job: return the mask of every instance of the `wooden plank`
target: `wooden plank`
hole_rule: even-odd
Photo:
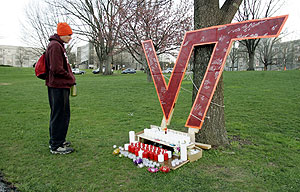
[[[190,134],[191,142],[195,143],[195,133],[198,133],[199,131],[199,129],[192,128],[188,128],[188,134]]]
[[[139,139],[138,140],[139,142],[140,138],[144,139],[157,143],[170,147],[174,148],[175,147],[177,146],[175,145],[171,145],[168,143],[164,142],[160,140],[155,140],[157,139],[150,138],[144,135],[144,133],[136,135]],[[186,146],[188,146],[188,147],[194,144],[192,143]],[[187,134],[186,132],[185,134]]]
[[[199,143],[195,142],[195,145],[203,149],[211,149],[211,145],[207,144]]]
[[[171,166],[173,165],[168,166],[171,168],[169,169],[176,170],[178,168],[179,168],[189,162],[189,160],[185,161],[177,166],[173,167]]]
[[[174,156],[171,157],[173,158],[166,160],[168,161],[165,161],[161,163],[157,162],[160,164],[160,166],[168,166],[171,170],[175,170],[180,167],[184,165],[190,161],[188,160],[187,160],[183,162],[178,165],[173,167],[171,162],[176,159],[180,159],[180,157]],[[154,161],[156,162],[158,161]]]

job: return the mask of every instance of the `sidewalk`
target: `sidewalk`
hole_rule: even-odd
[[[4,181],[3,178],[1,171],[0,173],[0,192],[18,192],[18,190],[12,185],[14,184],[9,183]]]

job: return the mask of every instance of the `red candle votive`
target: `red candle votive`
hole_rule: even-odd
[[[136,146],[135,151],[135,155],[138,156],[139,154],[138,155],[139,150]]]
[[[165,161],[169,159],[168,156],[168,154],[166,153],[164,153],[164,159]]]
[[[161,153],[161,149],[159,148],[158,147],[157,153],[160,154]]]
[[[143,154],[143,158],[148,158],[148,151],[144,151]]]
[[[149,153],[149,157],[152,161],[154,158],[154,153],[155,152],[151,151]]]

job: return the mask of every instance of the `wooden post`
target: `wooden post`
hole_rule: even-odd
[[[193,143],[195,143],[195,133],[198,133],[199,131],[199,129],[192,128],[188,128],[188,132],[190,135],[192,144]]]
[[[174,110],[177,100],[178,96],[175,101],[174,105],[170,113],[169,119],[167,123],[164,114],[163,116],[163,120],[162,118],[161,126],[162,130],[166,130],[165,131],[167,130],[167,126],[170,125],[171,120],[173,115]]]

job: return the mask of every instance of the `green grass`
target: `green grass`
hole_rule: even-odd
[[[72,142],[76,152],[66,156],[50,155],[48,147],[48,132],[49,110],[46,88],[43,81],[36,78],[33,69],[0,67],[0,171],[5,174],[5,179],[13,183],[20,191],[254,191],[299,191],[300,183],[300,71],[258,72],[224,72],[225,112],[227,132],[232,142],[231,148],[204,151],[202,158],[196,162],[187,164],[181,168],[166,174],[160,173],[152,174],[147,172],[145,168],[139,169],[134,166],[130,159],[117,157],[112,155],[113,145],[122,145],[128,142],[128,133],[131,129],[137,132],[153,124],[160,125],[162,113],[153,83],[147,83],[145,74],[127,75],[114,74],[108,77],[89,73],[77,77],[78,96],[71,99],[71,121],[67,139]],[[182,131],[191,107],[191,93],[181,90],[170,128]],[[192,84],[188,81],[184,81],[182,85],[185,89],[191,90]]]

